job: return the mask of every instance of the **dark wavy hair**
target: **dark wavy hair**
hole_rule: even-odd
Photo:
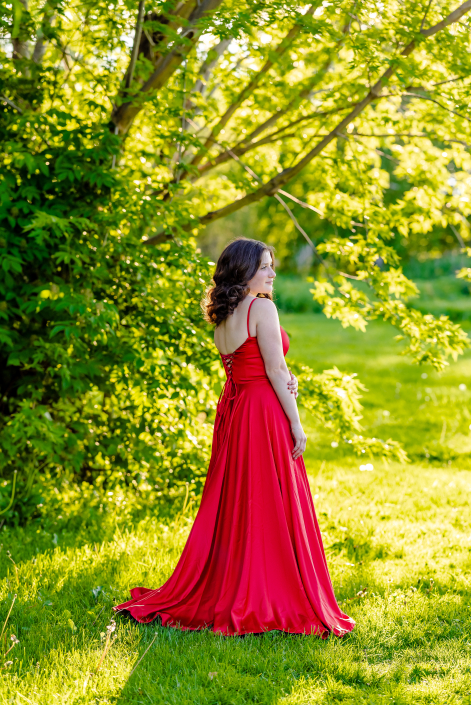
[[[256,240],[240,237],[231,242],[224,250],[218,260],[213,278],[214,285],[208,289],[202,304],[205,320],[217,326],[234,312],[236,308],[249,292],[248,282],[254,277],[260,265],[264,251],[269,251],[274,259],[274,248],[262,242]],[[272,299],[272,294],[260,294],[260,297]]]

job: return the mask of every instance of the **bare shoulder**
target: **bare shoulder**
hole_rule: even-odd
[[[274,302],[269,299],[265,298],[258,298],[256,304],[251,308],[255,316],[257,321],[267,320],[266,319],[278,321],[278,311]]]

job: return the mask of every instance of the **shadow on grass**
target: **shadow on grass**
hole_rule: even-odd
[[[436,680],[439,685],[458,674],[464,646],[471,639],[470,600],[464,585],[457,585],[453,575],[445,576],[430,589],[430,582],[421,581],[415,591],[410,587],[417,577],[410,572],[388,593],[375,577],[381,574],[384,560],[363,547],[365,557],[371,556],[360,569],[344,576],[337,596],[354,598],[341,607],[357,621],[357,629],[345,639],[308,637],[276,633],[238,637],[224,637],[208,632],[182,632],[155,624],[143,625],[117,617],[117,639],[103,665],[109,679],[136,668],[122,685],[116,685],[103,702],[113,702],[117,705],[140,703],[221,705],[253,703],[345,703],[376,705],[386,697],[396,704],[426,702],[411,693],[416,685],[427,679]],[[166,578],[157,568],[147,572],[138,566],[141,555],[137,544],[143,537],[137,535],[135,545],[113,543],[99,551],[81,547],[80,556],[56,551],[49,563],[44,555],[39,596],[32,598],[28,586],[38,579],[37,565],[30,561],[21,565],[17,604],[11,616],[30,664],[40,660],[46,669],[59,645],[63,660],[79,654],[91,654],[88,668],[95,668],[104,644],[99,638],[111,620],[113,603],[127,596],[116,585],[136,567],[135,584],[158,585]],[[360,582],[369,589],[366,598],[355,598]],[[173,564],[169,561],[164,570],[171,572]]]
[[[324,641],[317,637],[310,637],[271,632],[264,635],[249,635],[242,637],[225,637],[208,632],[183,632],[170,628],[131,625],[142,634],[135,669],[115,702],[120,705],[131,703],[165,703],[179,705],[183,703],[218,703],[225,704],[252,703],[276,703],[290,694],[297,681],[318,677],[317,655],[328,649],[330,640]]]
[[[138,527],[152,521],[157,515],[159,521],[170,526],[178,517],[181,501],[176,507],[166,507],[166,512],[150,512],[147,508],[135,513],[130,517],[118,517],[112,512],[85,511],[82,515],[78,512],[74,515],[62,521],[62,516],[55,519],[47,517],[30,521],[22,526],[13,526],[3,525],[0,530],[0,545],[6,553],[8,549],[17,566],[45,555],[52,556],[58,545],[62,550],[73,549],[80,549],[88,545],[97,553],[101,550],[102,545],[113,540],[117,531],[133,532]],[[12,562],[0,560],[0,580],[12,571]]]
[[[418,703],[467,702],[463,700],[448,700],[445,692],[466,695],[468,684],[459,681],[460,662],[465,634],[443,629],[440,636],[434,629],[424,629],[436,606],[431,600],[421,618],[422,633],[404,627],[404,620],[398,614],[389,616],[389,624],[382,630],[368,616],[369,606],[363,604],[358,611],[359,625],[357,631],[343,639],[332,637],[324,641],[316,637],[294,636],[274,632],[263,635],[225,638],[208,632],[192,633],[149,625],[126,625],[121,629],[139,632],[140,640],[134,669],[120,693],[113,701],[117,705],[144,703],[175,705],[198,703],[202,705],[243,705],[249,703],[272,705],[279,703],[316,703],[327,705],[340,702],[355,705],[377,705],[386,702],[396,705],[414,705]],[[439,618],[451,626],[456,611],[439,609]]]

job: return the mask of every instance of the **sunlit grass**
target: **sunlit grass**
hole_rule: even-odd
[[[278,703],[288,705],[341,702],[355,704],[471,703],[471,520],[470,516],[471,474],[467,454],[454,452],[450,457],[427,458],[424,450],[431,441],[427,434],[442,433],[442,413],[448,420],[464,413],[468,392],[458,388],[470,378],[469,357],[440,377],[413,366],[397,355],[389,328],[378,326],[365,336],[342,331],[317,316],[286,315],[282,323],[292,335],[292,354],[318,370],[336,364],[343,370],[357,371],[370,390],[366,401],[365,424],[369,433],[401,439],[415,461],[405,466],[372,461],[373,471],[359,471],[362,461],[331,447],[330,439],[306,419],[310,440],[306,461],[335,589],[345,611],[358,622],[354,633],[342,640],[271,634],[228,639],[209,633],[183,633],[150,625],[142,626],[118,618],[110,649],[98,671],[114,603],[126,599],[131,585],[158,586],[170,575],[191,526],[191,516],[181,516],[172,521],[147,516],[133,526],[113,525],[113,513],[106,513],[103,529],[82,527],[74,538],[66,518],[22,530],[3,527],[0,533],[0,632],[15,593],[17,597],[5,631],[3,653],[15,635],[21,640],[8,654],[0,683],[0,703],[151,703],[200,704]],[[435,390],[437,406],[416,397],[426,384]],[[453,432],[467,435],[464,426],[445,431],[444,447]],[[389,417],[377,412],[390,411]]]
[[[356,373],[369,390],[363,397],[364,413],[363,423],[367,435],[385,438],[390,437],[402,443],[413,461],[447,463],[452,466],[471,468],[471,355],[469,351],[441,373],[436,373],[430,365],[420,367],[411,363],[409,358],[400,354],[404,347],[393,340],[398,331],[383,323],[376,322],[369,325],[366,334],[349,329],[343,330],[337,322],[326,320],[322,315],[304,314],[284,314],[281,321],[291,337],[290,355],[318,371],[337,365],[342,371]],[[329,448],[333,437],[323,434],[322,430],[306,418],[310,431],[311,447],[315,455],[333,459],[343,452],[341,447],[330,453]],[[462,325],[469,330],[469,324]]]

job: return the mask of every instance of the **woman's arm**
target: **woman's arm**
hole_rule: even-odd
[[[307,440],[300,421],[299,414],[295,398],[288,387],[291,379],[284,357],[278,314],[277,310],[273,302],[267,299],[261,299],[252,308],[252,314],[255,318],[257,339],[264,362],[267,375],[290,422],[291,430],[295,444],[292,451],[293,459],[297,459],[305,450]]]

